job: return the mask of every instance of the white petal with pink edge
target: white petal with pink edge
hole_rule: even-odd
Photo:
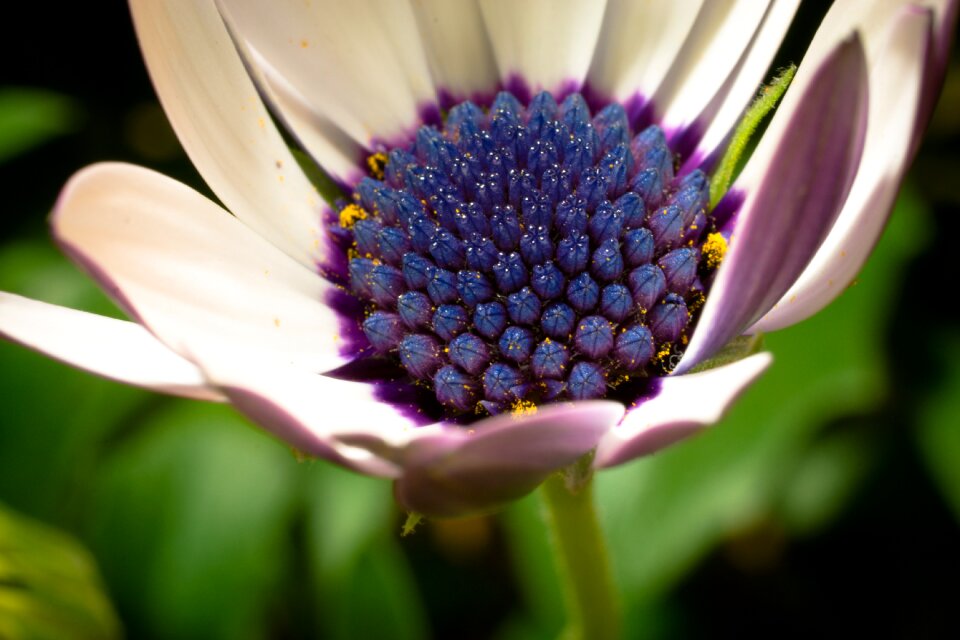
[[[540,406],[534,414],[520,416],[504,415],[485,419],[467,427],[447,427],[440,432],[415,439],[405,451],[404,474],[395,483],[395,496],[409,510],[440,516],[454,516],[494,509],[531,491],[555,471],[573,463],[596,446],[600,439],[623,417],[624,407],[618,402],[598,400]]]
[[[336,379],[299,368],[252,360],[241,360],[219,347],[213,348],[206,344],[199,344],[190,347],[210,384],[225,394],[232,404],[263,428],[307,454],[324,458],[367,474],[385,477],[398,477],[402,468],[397,462],[400,456],[394,448],[404,448],[417,430],[417,421],[403,411],[379,398],[373,385]],[[389,455],[383,455],[373,447],[353,446],[344,436],[354,436],[358,434],[376,442],[380,448],[386,448]]]
[[[574,0],[528,0],[522,3],[511,0],[481,0],[480,6],[500,73],[500,77],[505,80],[516,75],[526,81],[534,92],[541,90],[555,91],[564,88],[566,83],[573,82],[577,89],[586,77],[600,32],[606,1],[585,2]]]
[[[118,163],[94,165],[75,175],[63,190],[52,217],[53,234],[64,251],[90,273],[123,308],[178,354],[191,358],[184,346],[189,342],[210,343],[235,353],[324,371],[342,364],[339,317],[324,301],[334,289],[317,274],[299,264],[215,204],[184,185],[150,170]]]
[[[223,392],[235,406],[271,433],[304,451],[370,474],[397,478],[397,495],[406,508],[433,515],[456,515],[488,509],[532,490],[552,472],[571,463],[595,447],[600,438],[622,418],[624,409],[620,402],[592,401],[541,406],[533,413],[492,417],[465,426],[443,422],[427,423],[415,404],[394,404],[395,397],[381,385],[337,379],[294,368],[252,362],[230,361],[230,357],[198,347],[192,350],[211,384]]]
[[[181,143],[205,181],[226,207],[257,232],[303,264],[312,265],[326,247],[313,242],[320,232],[320,208],[323,202],[299,168],[270,118],[233,45],[212,0],[131,0],[130,5],[142,51],[162,105]]]
[[[660,387],[656,395],[629,409],[623,421],[609,432],[599,443],[594,463],[597,468],[611,467],[644,455],[648,455],[692,435],[717,422],[736,399],[773,361],[769,353],[759,353],[733,363],[701,372],[663,378],[659,382]]]
[[[63,362],[113,380],[165,393],[198,399],[223,401],[223,396],[208,385],[197,367],[167,348],[145,329],[137,324],[46,303],[0,291],[0,336],[38,351]]]
[[[870,72],[871,95],[863,161],[842,211],[826,239],[798,279],[775,306],[751,328],[751,332],[776,330],[798,322],[816,313],[838,296],[855,277],[875,245],[884,227],[910,159],[914,127],[922,95],[924,60],[929,44],[931,16],[908,7],[891,23],[884,46],[873,48],[875,55]]]

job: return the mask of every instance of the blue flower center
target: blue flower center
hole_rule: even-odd
[[[614,102],[593,115],[581,94],[570,94],[558,105],[550,93],[538,93],[525,108],[510,92],[500,92],[486,111],[469,101],[451,108],[440,129],[423,125],[410,145],[370,157],[370,175],[356,185],[353,202],[340,206],[338,232],[348,249],[349,289],[368,305],[361,329],[377,353],[396,359],[410,377],[430,387],[439,402],[451,412],[504,412],[558,400],[603,398],[625,381],[669,372],[687,341],[691,319],[704,301],[706,287],[726,247],[708,210],[708,178],[698,170],[676,177],[678,160],[658,125],[632,132],[625,109]]]

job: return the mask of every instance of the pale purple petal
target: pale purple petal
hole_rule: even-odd
[[[316,260],[325,257],[326,244],[317,242],[322,232],[320,214],[322,200],[300,170],[254,88],[212,2],[189,0],[131,0],[130,5],[141,48],[161,103],[182,145],[205,181],[225,206],[246,224],[304,265],[312,266]]]
[[[638,457],[651,454],[688,437],[717,422],[736,399],[773,362],[769,353],[760,353],[739,361],[702,372],[667,377],[660,380],[656,395],[643,400],[629,410],[621,423],[604,436],[597,449],[594,465],[600,469],[624,463]]]
[[[602,436],[622,418],[624,409],[620,403],[606,401],[589,401],[578,403],[541,406],[533,415],[518,416],[506,415],[487,419],[467,427],[449,427],[440,432],[413,440],[405,453],[403,476],[395,481],[395,494],[399,502],[408,510],[435,516],[454,516],[494,509],[531,491],[556,470],[570,464],[595,447]]]
[[[885,45],[878,49],[870,70],[870,104],[863,160],[843,209],[826,239],[798,279],[772,309],[751,328],[750,332],[775,330],[796,323],[816,313],[839,295],[854,278],[872,250],[884,227],[911,156],[912,137],[921,98],[926,56],[930,42],[931,15],[908,7],[902,10],[886,35]]]
[[[190,362],[171,351],[140,325],[54,305],[0,291],[0,336],[38,351],[63,362],[113,380],[165,393],[198,399],[223,401],[223,395],[208,385],[198,369]]]
[[[684,373],[741,333],[771,308],[799,275],[829,231],[847,195],[861,157],[868,99],[865,57],[859,38],[854,36],[844,41],[814,74],[790,92],[751,159],[731,191],[742,191],[746,197],[733,232],[730,249],[719,271],[688,348],[675,371]]]
[[[207,343],[241,355],[301,366],[322,372],[340,365],[354,357],[341,355],[344,337],[340,335],[340,316],[323,302],[335,288],[262,238],[224,210],[185,185],[141,167],[116,163],[94,165],[76,174],[64,188],[51,220],[55,238],[65,252],[97,280],[117,303],[174,351],[189,358],[186,344]]]

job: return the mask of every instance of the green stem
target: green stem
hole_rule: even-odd
[[[574,475],[555,474],[543,484],[541,491],[547,510],[547,524],[552,533],[554,551],[567,603],[569,618],[564,640],[608,640],[620,637],[620,615],[616,590],[613,583],[605,541],[599,525],[593,501],[592,475],[573,483]],[[576,475],[576,465],[570,470]]]

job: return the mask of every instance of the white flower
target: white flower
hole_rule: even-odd
[[[781,328],[806,318],[826,305],[853,279],[880,234],[941,82],[958,4],[947,0],[866,3],[837,0],[819,29],[773,122],[730,192],[739,202],[729,249],[679,367],[631,403],[598,400],[542,405],[531,415],[490,417],[465,427],[440,421],[423,427],[410,410],[386,401],[381,387],[322,375],[356,359],[334,301],[340,291],[317,271],[336,257],[322,215],[329,208],[300,169],[263,103],[266,98],[278,120],[331,176],[352,187],[363,174],[357,161],[381,145],[405,142],[427,114],[465,98],[488,102],[498,88],[524,82],[531,90],[582,91],[646,111],[685,152],[685,171],[716,157],[761,82],[799,4],[797,0],[668,3],[414,0],[406,2],[131,0],[134,22],[160,100],[191,160],[226,209],[162,175],[129,165],[101,164],[82,170],[65,187],[52,216],[53,234],[63,250],[98,281],[134,322],[116,321],[0,292],[0,335],[97,374],[157,391],[230,403],[294,447],[362,472],[394,479],[399,500],[411,510],[443,515],[489,508],[528,492],[554,471],[596,448],[596,467],[610,466],[649,453],[713,423],[771,361],[764,353],[697,374],[687,372],[740,333]]]

